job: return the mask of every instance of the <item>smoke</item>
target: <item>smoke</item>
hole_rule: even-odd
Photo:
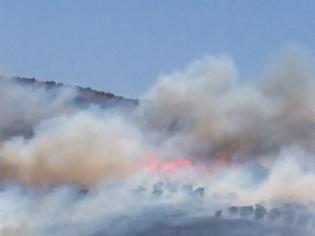
[[[314,194],[311,187],[315,184],[315,165],[314,161],[315,133],[315,86],[312,59],[303,52],[293,50],[271,59],[270,65],[259,78],[248,80],[241,78],[234,61],[228,56],[206,56],[190,64],[186,68],[160,77],[144,96],[144,100],[131,111],[118,110],[114,107],[80,106],[72,102],[79,91],[67,87],[55,89],[25,86],[14,81],[0,80],[0,177],[1,181],[0,200],[0,235],[153,235],[160,231],[164,235],[200,235],[212,233],[218,235],[313,235],[313,229],[310,222],[314,219]],[[254,206],[258,202],[268,209],[256,208],[270,217],[259,220],[243,217],[237,219],[223,210],[231,206]],[[308,216],[302,228],[300,217],[293,220],[288,228],[288,213],[281,208],[284,216],[283,221],[272,222],[275,209],[286,203],[296,203],[304,206],[308,210],[299,212],[297,217]]]
[[[61,116],[41,123],[34,131],[34,136],[30,139],[19,137],[12,139],[8,142],[3,143],[0,153],[1,158],[0,171],[0,175],[2,179],[16,179],[25,184],[31,185],[36,184],[45,185],[49,184],[72,183],[79,183],[85,185],[89,185],[101,180],[107,176],[120,175],[135,168],[134,165],[135,159],[141,159],[143,155],[137,131],[119,118],[105,117],[96,117],[87,112],[79,112],[72,115],[66,116]]]
[[[73,112],[77,109],[69,102],[75,97],[76,93],[75,89],[68,88],[51,90],[41,87],[23,86],[23,84],[16,83],[16,81],[3,78],[0,78],[0,106],[1,110],[0,123],[0,140],[3,141],[13,136],[18,136],[22,134],[28,136],[32,135],[33,127],[37,125],[42,121],[60,115]]]
[[[296,52],[292,52],[279,61],[275,61],[263,80],[249,84],[242,84],[238,81],[236,67],[231,59],[226,57],[206,57],[192,64],[185,70],[161,77],[155,86],[149,91],[148,95],[152,101],[147,115],[146,125],[159,131],[161,130],[167,133],[166,138],[170,137],[171,146],[178,150],[184,147],[186,151],[204,158],[214,158],[220,156],[224,156],[229,159],[246,157],[252,159],[254,155],[267,155],[273,152],[278,152],[283,146],[297,145],[309,150],[313,149],[315,140],[314,133],[315,124],[314,115],[315,88],[312,67]]]

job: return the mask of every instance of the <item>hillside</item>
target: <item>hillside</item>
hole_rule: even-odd
[[[10,79],[16,82],[21,85],[26,86],[31,86],[35,88],[44,88],[48,90],[59,90],[63,88],[71,88],[76,90],[77,94],[74,102],[78,105],[82,106],[86,106],[90,104],[94,104],[99,105],[102,107],[113,105],[134,106],[138,104],[138,99],[133,99],[125,98],[121,96],[117,96],[111,93],[102,91],[94,90],[89,87],[85,88],[78,86],[66,85],[62,83],[57,83],[53,81],[39,81],[34,78],[16,77],[11,77]]]

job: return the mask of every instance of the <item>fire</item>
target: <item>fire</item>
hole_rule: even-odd
[[[182,159],[178,159],[171,161],[160,160],[156,155],[152,154],[147,159],[144,164],[145,169],[149,171],[171,172],[175,172],[179,170],[187,169],[192,168],[193,165],[191,160],[183,158]]]
[[[150,172],[158,172],[168,174],[173,174],[181,172],[188,172],[193,170],[193,169],[199,172],[205,173],[212,174],[228,165],[227,159],[223,156],[221,156],[210,163],[206,163],[194,161],[188,158],[176,158],[173,160],[164,160],[155,154],[149,154],[145,160],[142,164],[143,169]]]

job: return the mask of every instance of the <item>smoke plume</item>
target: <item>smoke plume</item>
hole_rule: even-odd
[[[315,194],[312,190],[315,180],[315,91],[314,68],[311,57],[300,51],[293,50],[276,57],[258,78],[246,79],[242,78],[232,58],[228,56],[206,56],[192,63],[185,68],[159,77],[156,83],[146,93],[143,100],[131,110],[116,109],[114,104],[105,108],[97,105],[81,106],[73,102],[80,91],[72,87],[47,88],[21,85],[16,81],[4,78],[0,82],[0,235],[174,235],[177,231],[177,235],[313,235],[315,222],[314,203]]]

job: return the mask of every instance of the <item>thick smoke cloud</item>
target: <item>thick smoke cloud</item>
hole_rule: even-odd
[[[315,145],[315,97],[314,66],[309,57],[298,51],[289,51],[272,60],[260,79],[245,80],[241,78],[233,60],[227,56],[206,56],[194,62],[183,69],[160,77],[157,82],[145,95],[144,101],[132,111],[120,110],[109,107],[105,109],[94,105],[81,107],[72,102],[78,91],[67,87],[55,89],[25,86],[5,79],[0,80],[0,176],[1,181],[0,202],[0,235],[154,235],[160,232],[164,235],[205,235],[211,234],[222,235],[313,235],[312,221],[315,221],[313,200],[315,196],[311,188],[315,183],[314,149]],[[296,209],[279,208],[280,220],[276,221],[277,209],[285,203],[301,204],[306,210],[300,211],[294,220],[291,213]],[[254,206],[258,203],[265,208],[243,207],[238,217],[225,210],[232,206]]]
[[[118,118],[102,116],[96,117],[87,112],[78,112],[73,115],[63,116],[46,121],[36,128],[33,137],[29,139],[19,137],[12,139],[8,142],[4,143],[0,151],[1,160],[0,169],[0,176],[4,179],[16,179],[25,184],[31,185],[36,184],[45,185],[49,184],[72,183],[74,182],[86,185],[96,183],[107,176],[117,175],[121,175],[125,172],[135,169],[135,160],[139,160],[143,156],[138,132],[125,122]]]
[[[176,149],[187,148],[187,151],[205,158],[214,158],[222,156],[228,159],[248,158],[252,159],[254,155],[267,155],[273,152],[278,152],[283,146],[297,145],[309,150],[313,149],[315,139],[314,135],[315,123],[314,117],[315,113],[315,93],[314,76],[311,66],[296,51],[283,57],[280,61],[275,61],[263,80],[257,83],[243,84],[238,79],[236,67],[231,59],[226,57],[206,57],[194,63],[184,70],[160,78],[157,84],[149,92],[152,103],[147,113],[148,118],[146,125],[151,128],[164,131],[168,139]]]
[[[1,110],[0,123],[0,140],[3,141],[13,136],[18,136],[22,134],[29,137],[32,133],[32,128],[37,125],[42,121],[59,115],[71,113],[75,111],[75,107],[70,104],[70,102],[74,97],[76,93],[75,89],[68,88],[52,90],[48,90],[43,87],[38,87],[24,86],[15,82],[14,80],[9,80],[4,78],[0,78],[0,106]]]

